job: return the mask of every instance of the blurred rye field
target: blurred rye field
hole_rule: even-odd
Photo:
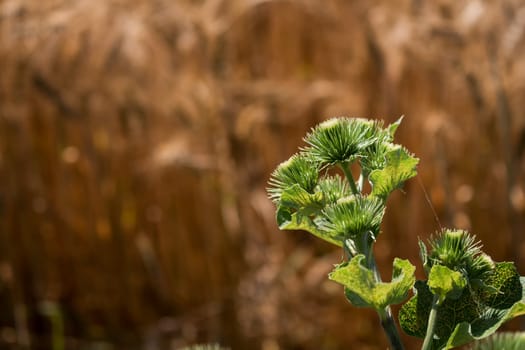
[[[187,0],[0,0],[0,349],[176,349],[196,343],[217,343],[235,349],[385,349],[387,345],[374,314],[348,305],[338,285],[327,280],[327,274],[341,258],[337,249],[301,232],[279,232],[265,188],[271,171],[297,149],[305,132],[325,118],[344,115],[384,119],[387,124],[405,115],[396,138],[420,158],[419,175],[390,199],[382,234],[376,248],[382,274],[389,277],[393,256],[408,258],[419,267],[417,237],[426,239],[441,226],[469,229],[481,239],[487,252],[497,260],[516,260],[523,275],[525,196],[525,9],[524,1],[404,0],[381,1]]]

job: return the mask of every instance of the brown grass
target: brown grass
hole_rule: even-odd
[[[310,1],[185,0],[40,1],[4,0],[0,2],[0,301],[0,345],[51,349],[51,342],[65,335],[66,349],[82,348],[98,340],[115,349],[172,349],[203,341],[218,342],[234,349],[385,349],[386,342],[379,334],[374,314],[348,306],[336,285],[326,280],[326,274],[339,259],[339,252],[299,232],[278,233],[265,189],[270,171],[300,145],[303,134],[318,121],[337,115],[376,117],[391,121],[406,115],[397,139],[421,158],[420,175],[391,199],[377,255],[386,276],[393,256],[407,257],[417,263],[416,237],[426,237],[439,227],[423,192],[425,188],[442,226],[458,226],[476,233],[495,260],[518,259],[521,270],[523,249],[525,123],[523,101],[525,94],[525,6],[519,1],[393,1],[376,3],[338,0]]]

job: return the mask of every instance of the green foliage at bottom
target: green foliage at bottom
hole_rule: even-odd
[[[435,333],[438,338],[446,341],[454,329],[456,325],[462,322],[472,322],[479,316],[478,307],[469,289],[464,289],[460,296],[456,299],[446,299],[440,307],[437,316]],[[417,294],[400,309],[399,316],[400,325],[407,334],[418,337],[424,338],[427,330],[428,320],[434,296],[425,281],[416,281],[415,286]]]
[[[416,268],[407,260],[395,258],[393,265],[393,274],[391,282],[384,282],[378,281],[373,271],[363,265],[366,256],[359,254],[347,262],[336,266],[329,276],[330,279],[341,284],[345,287],[345,294],[347,298],[354,306],[361,307],[370,307],[382,313],[388,305],[397,304],[405,300],[415,280],[414,273]]]
[[[520,350],[525,349],[525,333],[521,332],[519,333],[503,332],[501,333],[496,333],[491,336],[480,341],[477,341],[471,345],[468,349],[471,350]]]
[[[434,349],[448,349],[465,344],[474,340],[486,337],[493,333],[500,327],[502,323],[514,317],[525,314],[525,305],[523,295],[523,283],[513,263],[503,262],[496,265],[493,273],[483,281],[485,286],[475,288],[471,287],[465,288],[458,299],[447,298],[438,308],[435,333]],[[428,286],[426,281],[417,281],[415,285],[416,295],[400,309],[399,316],[400,325],[407,334],[421,338],[425,337],[430,312],[432,305],[433,295]]]

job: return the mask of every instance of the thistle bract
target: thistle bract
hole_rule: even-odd
[[[306,156],[302,154],[295,154],[286,161],[280,164],[273,172],[269,181],[270,188],[268,188],[269,197],[275,202],[279,202],[283,191],[287,188],[297,185],[302,189],[310,193],[312,192],[317,184],[319,175],[319,170],[314,162]]]
[[[321,230],[335,232],[344,239],[355,239],[362,234],[368,231],[372,232],[375,237],[378,235],[384,212],[384,205],[382,201],[375,197],[371,196],[356,196],[352,195],[341,199],[334,204],[327,207],[323,212],[324,220],[320,221]]]
[[[453,270],[463,272],[470,280],[482,278],[490,273],[494,267],[494,263],[490,257],[482,252],[481,247],[481,243],[476,241],[474,236],[463,230],[452,230],[448,229],[441,232],[435,237],[430,240],[431,253],[425,258],[423,262],[427,271],[429,271],[433,265],[443,265]]]
[[[375,122],[363,119],[353,118],[334,118],[326,121],[314,128],[303,140],[311,147],[303,149],[307,152],[317,161],[323,165],[333,165],[339,163],[350,163],[360,156],[361,151],[372,144],[376,141],[377,126]]]

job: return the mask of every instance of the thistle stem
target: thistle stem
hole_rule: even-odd
[[[389,341],[392,350],[404,350],[404,347],[401,341],[400,336],[393,317],[390,306],[388,306],[381,312],[378,311],[382,327]],[[381,277],[374,258],[372,253],[369,260],[369,267],[374,273],[376,281],[381,282]]]
[[[350,185],[351,190],[354,195],[358,195],[360,193],[356,186],[356,184],[352,175],[348,167],[348,163],[338,163],[339,167],[341,168],[345,175]]]
[[[392,350],[404,350],[404,347],[402,343],[395,323],[392,314],[391,310],[389,306],[387,306],[382,314],[380,312],[381,325],[384,331],[388,338]]]
[[[433,299],[432,306],[429,316],[427,328],[426,333],[426,335],[423,343],[422,350],[431,350],[432,346],[432,342],[436,323],[437,315],[437,311],[439,304],[439,298],[437,294],[435,294]]]

